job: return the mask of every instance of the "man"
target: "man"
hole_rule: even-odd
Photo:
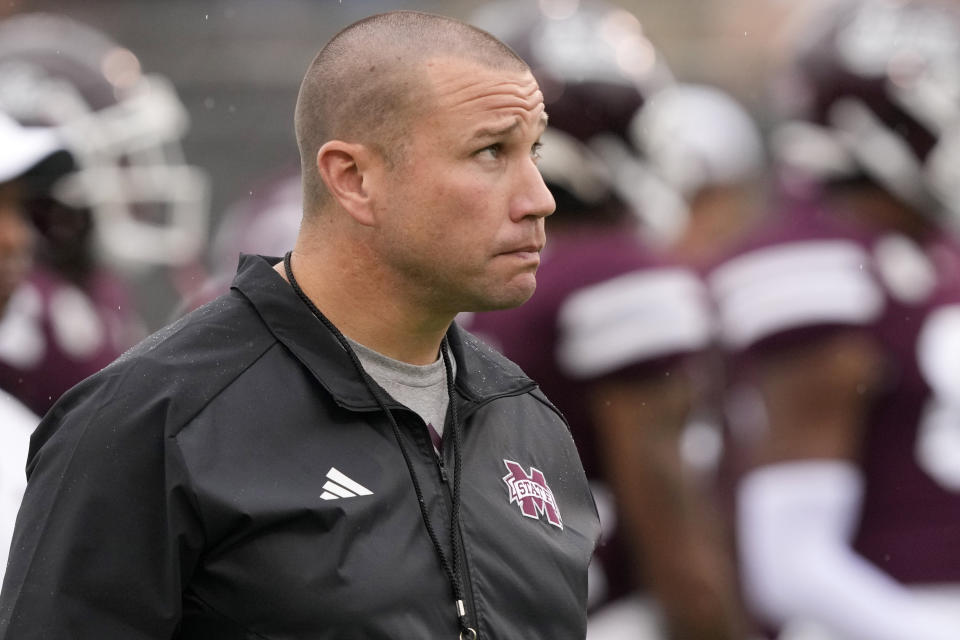
[[[544,254],[538,290],[528,304],[518,308],[474,315],[468,327],[500,348],[537,381],[568,418],[601,511],[604,539],[591,568],[591,605],[587,639],[596,640],[682,638],[686,640],[741,639],[735,591],[735,574],[708,502],[681,452],[685,426],[692,415],[699,361],[711,338],[711,320],[703,287],[694,272],[659,259],[650,245],[653,237],[664,238],[670,224],[660,224],[655,234],[653,215],[665,213],[650,202],[650,192],[658,186],[636,152],[633,130],[643,107],[670,83],[670,73],[645,37],[636,18],[620,8],[597,2],[582,3],[571,15],[560,18],[539,14],[523,17],[514,2],[481,13],[482,25],[500,18],[499,33],[510,33],[508,42],[532,64],[546,93],[551,125],[545,135],[541,170],[557,201],[557,212],[550,220],[550,241]],[[621,60],[647,60],[649,65],[620,65]]]
[[[582,638],[585,630],[586,570],[598,533],[597,515],[572,439],[561,417],[528,377],[451,323],[457,312],[519,305],[533,293],[545,218],[555,207],[535,165],[538,140],[546,121],[541,94],[526,64],[491,35],[446,17],[394,11],[361,20],[339,33],[322,49],[304,77],[295,117],[304,175],[304,221],[294,249],[283,262],[245,256],[231,291],[133,349],[107,369],[67,393],[48,415],[33,442],[28,485],[0,607],[0,638],[454,638]]]
[[[720,310],[723,337],[742,385],[762,401],[760,412],[742,412],[738,444],[754,461],[738,489],[738,536],[745,595],[754,613],[787,638],[811,637],[850,640],[936,640],[960,637],[960,448],[957,436],[960,423],[960,254],[953,231],[958,210],[956,171],[957,145],[960,22],[949,3],[849,1],[818,14],[792,53],[792,65],[780,79],[793,112],[778,126],[772,143],[788,190],[784,208],[709,276]]]
[[[4,113],[0,112],[0,230],[0,344],[30,342],[29,333],[8,318],[9,301],[22,294],[22,286],[33,257],[34,235],[23,203],[36,189],[55,178],[65,163],[57,138],[50,130],[23,127]],[[5,560],[0,567],[0,581],[3,576],[15,519],[26,484],[24,474],[30,436],[40,419],[12,396],[0,390],[0,552]]]

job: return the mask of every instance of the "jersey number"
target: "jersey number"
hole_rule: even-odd
[[[921,420],[915,452],[920,466],[935,480],[946,489],[960,492],[960,305],[950,305],[937,310],[930,315],[925,324],[917,344],[918,360],[921,372],[932,391]]]

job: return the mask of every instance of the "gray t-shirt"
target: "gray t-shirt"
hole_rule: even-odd
[[[436,453],[440,451],[448,402],[446,374],[443,358],[439,357],[435,362],[427,365],[415,365],[393,359],[347,338],[367,373],[395,400],[417,413],[427,425]],[[455,376],[456,364],[450,353],[452,368]]]

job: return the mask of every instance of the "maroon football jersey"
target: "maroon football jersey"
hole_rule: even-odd
[[[105,272],[96,272],[90,277],[88,286],[82,289],[48,269],[36,267],[26,281],[17,289],[0,319],[0,387],[18,399],[39,415],[43,415],[67,389],[107,365],[143,335],[143,330],[124,285],[115,277]]]
[[[699,279],[691,271],[664,263],[644,248],[632,227],[583,226],[572,229],[550,229],[533,297],[518,308],[461,317],[460,323],[512,359],[537,383],[568,419],[588,477],[592,482],[604,527],[604,543],[598,551],[591,582],[592,607],[612,600],[638,587],[630,572],[622,541],[618,539],[605,513],[614,507],[604,486],[603,464],[598,456],[595,433],[587,403],[584,385],[603,376],[634,375],[642,368],[679,366],[679,357],[703,349],[710,341],[711,327],[706,294]]]
[[[865,497],[854,546],[866,558],[900,582],[909,584],[960,583],[960,431],[960,253],[953,239],[944,233],[922,245],[902,235],[870,232],[847,226],[820,210],[800,206],[768,223],[740,250],[717,266],[708,278],[719,312],[721,338],[737,365],[785,343],[800,345],[835,327],[857,327],[873,336],[885,352],[888,376],[869,413],[859,464],[865,477]]]

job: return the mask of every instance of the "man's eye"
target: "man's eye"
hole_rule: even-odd
[[[478,153],[485,154],[489,154],[491,157],[496,158],[499,156],[502,150],[502,144],[496,143],[480,149]]]

